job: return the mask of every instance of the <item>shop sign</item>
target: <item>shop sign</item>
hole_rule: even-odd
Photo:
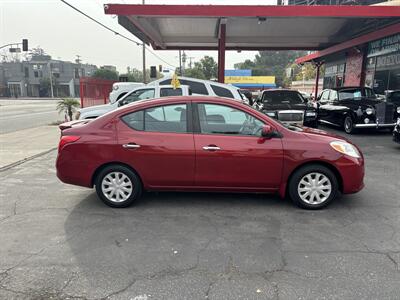
[[[368,45],[368,57],[382,55],[400,51],[400,33],[371,42]]]
[[[398,53],[396,54],[388,55],[380,57],[377,57],[376,66],[376,68],[380,68],[392,66],[399,66],[400,64],[400,53]]]

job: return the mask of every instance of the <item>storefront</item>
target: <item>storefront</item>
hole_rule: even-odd
[[[319,69],[322,65],[325,65],[325,72],[323,75],[323,88],[331,88],[345,86],[367,86],[373,88],[376,94],[384,95],[387,91],[400,90],[400,23],[397,23],[344,42],[340,44],[315,52],[303,57],[296,59],[297,64],[312,63]]]
[[[325,89],[330,88],[339,87],[343,86],[345,77],[345,57],[344,57],[337,59],[337,58],[330,61],[326,63],[323,81],[323,88]]]
[[[367,60],[366,65],[365,85],[373,88],[376,94],[384,94],[386,90],[400,90],[400,33],[374,41],[368,44]]]

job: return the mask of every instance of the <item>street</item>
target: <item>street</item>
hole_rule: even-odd
[[[0,100],[0,134],[36,127],[43,125],[47,125],[58,120],[64,120],[64,115],[60,115],[56,110],[58,99],[50,100],[26,99],[22,100],[18,99],[13,99],[9,100]]]
[[[57,179],[54,166],[56,151],[47,154],[1,172],[0,223],[0,299],[251,299],[398,299],[400,292],[400,208],[399,187],[400,167],[399,160],[400,146],[392,142],[390,132],[366,132],[348,137],[362,148],[366,161],[365,189],[357,194],[343,196],[322,211],[306,211],[293,206],[290,202],[271,195],[196,193],[148,193],[129,209],[113,209],[104,205],[96,196],[94,190],[65,185]],[[329,128],[323,128],[343,135],[345,133]]]

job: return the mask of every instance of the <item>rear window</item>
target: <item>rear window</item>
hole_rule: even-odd
[[[205,84],[198,82],[187,80],[180,80],[180,83],[184,85],[188,85],[193,93],[196,94],[208,95],[208,92],[206,87]]]
[[[179,79],[181,85],[188,85],[190,88],[191,92],[195,94],[208,95],[208,92],[206,87],[204,83],[187,80],[183,79]],[[160,82],[159,85],[171,85],[171,79],[167,79]]]
[[[182,89],[178,88],[175,89],[171,88],[161,88],[160,93],[160,97],[177,96],[181,96],[182,94]]]
[[[269,92],[264,92],[262,97],[262,101],[271,104],[278,104],[282,103],[299,104],[304,103],[304,100],[300,94],[300,93],[293,91],[271,91]]]
[[[217,96],[229,98],[234,98],[234,97],[230,90],[225,88],[214,85],[211,85],[212,89]]]

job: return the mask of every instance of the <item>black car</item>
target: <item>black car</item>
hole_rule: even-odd
[[[393,141],[400,144],[400,118],[398,118],[397,121],[397,123],[394,129],[393,134]]]
[[[294,90],[284,89],[271,89],[263,91],[253,106],[265,114],[278,120],[284,123],[304,125],[310,127],[317,127],[317,109],[303,97],[300,92]]]
[[[357,128],[387,128],[392,129],[395,125],[397,118],[396,106],[392,103],[377,98],[372,89],[367,87],[341,87],[339,88],[329,89],[323,90],[318,99],[317,105],[318,111],[318,117],[320,122],[337,126],[343,128],[347,134],[354,133]]]

